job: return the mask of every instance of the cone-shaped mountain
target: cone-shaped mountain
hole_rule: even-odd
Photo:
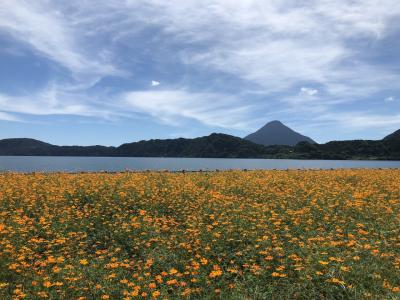
[[[273,121],[268,123],[261,128],[255,132],[245,137],[245,139],[253,142],[259,144],[267,146],[272,145],[286,145],[293,146],[301,142],[306,141],[310,143],[315,143],[312,139],[297,132],[288,127],[279,121]]]

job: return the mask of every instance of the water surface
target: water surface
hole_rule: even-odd
[[[276,159],[236,159],[214,158],[159,158],[137,157],[59,157],[15,156],[0,156],[0,171],[7,171],[28,172],[39,171],[52,172],[65,171],[69,172],[88,171],[113,171],[136,170],[168,170],[173,171],[186,170],[190,171],[205,170],[209,170],[246,169],[250,170],[257,169],[309,169],[354,168],[400,168],[400,161],[384,161],[318,160],[298,160]]]

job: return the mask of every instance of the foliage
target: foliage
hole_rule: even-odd
[[[191,139],[180,138],[176,139],[141,141],[134,143],[124,144],[117,148],[116,152],[118,156],[134,156],[177,157],[217,157],[234,158],[263,157],[265,154],[265,147],[240,138],[228,135],[215,133],[208,136]]]
[[[400,170],[359,170],[303,171],[291,170],[287,171],[248,171],[177,173],[166,172],[70,174],[64,173],[0,174],[0,299],[7,299],[120,299],[149,298],[172,299],[186,298],[193,299],[393,299],[400,296]]]
[[[49,156],[96,156],[141,157],[191,157],[224,158],[269,158],[292,159],[337,159],[341,160],[352,159],[395,160],[400,160],[400,132],[396,132],[380,141],[361,140],[347,141],[334,141],[323,144],[318,144],[306,142],[300,142],[294,147],[282,145],[263,146],[241,138],[223,134],[214,133],[208,136],[191,139],[184,138],[142,141],[124,144],[118,147],[92,146],[57,146],[31,139],[10,139],[0,140],[0,155],[26,155]]]
[[[300,142],[294,147],[282,145],[264,146],[233,136],[222,134],[212,134],[208,136],[191,139],[180,138],[176,139],[142,141],[124,144],[118,147],[90,146],[57,146],[30,139],[8,139],[0,141],[0,155],[27,155],[50,156],[100,156],[145,157],[198,157],[221,158],[270,158],[303,159],[343,159],[400,160],[400,138],[386,138],[381,141],[358,140],[352,141],[335,141],[324,144],[317,144],[305,142]]]

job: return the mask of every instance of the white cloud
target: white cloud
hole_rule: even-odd
[[[353,93],[361,94],[364,88],[372,83],[372,87],[381,88],[393,84],[392,80],[388,82],[383,81],[371,82],[371,78],[397,76],[388,70],[373,67],[369,67],[368,63],[357,60],[358,50],[347,40],[364,38],[374,40],[384,37],[387,32],[391,30],[390,25],[392,20],[400,15],[400,8],[395,0],[384,0],[378,4],[373,0],[360,1],[340,0],[309,1],[306,5],[299,5],[297,1],[284,0],[263,2],[250,0],[241,1],[240,4],[229,1],[215,1],[211,0],[186,2],[182,1],[167,1],[154,0],[149,2],[147,11],[153,15],[152,22],[162,27],[164,35],[169,36],[171,41],[185,44],[190,47],[182,47],[180,54],[186,63],[203,69],[211,68],[232,74],[245,80],[262,86],[266,93],[287,90],[301,82],[310,81],[319,83],[328,91],[336,92],[335,96],[343,96],[339,93],[347,89],[335,89],[339,84],[352,87]],[[140,1],[128,1],[129,5],[136,8],[140,7]]]
[[[384,128],[389,126],[396,127],[400,126],[400,114],[392,114],[388,115],[382,114],[377,114],[365,112],[343,112],[329,113],[322,114],[314,120],[330,121],[334,122],[336,126],[338,125],[347,128],[359,129],[378,128]]]
[[[392,96],[390,96],[384,99],[386,102],[394,102],[396,99]]]
[[[388,88],[396,88],[400,75],[386,66],[361,58],[360,44],[355,42],[378,42],[397,29],[400,10],[397,0],[311,0],[306,3],[293,0],[263,1],[253,0],[232,1],[228,0],[145,0],[98,0],[94,6],[91,1],[3,0],[0,4],[0,31],[31,48],[35,52],[65,67],[77,80],[77,87],[47,87],[41,91],[21,96],[0,95],[0,111],[36,114],[70,114],[106,117],[125,114],[122,97],[130,110],[145,113],[168,122],[179,122],[179,118],[190,118],[214,126],[245,128],[256,113],[262,112],[264,116],[271,116],[272,107],[283,111],[303,101],[313,101],[314,116],[330,111],[327,107],[361,99]],[[140,64],[156,61],[157,67],[170,66],[171,61],[184,64],[185,74],[181,77],[190,77],[192,71],[204,78],[213,70],[233,77],[239,88],[259,91],[257,103],[242,95],[230,96],[228,86],[223,85],[224,93],[217,90],[222,86],[215,84],[206,92],[198,92],[183,79],[173,87],[162,86],[166,90],[121,92],[117,90],[114,95],[89,95],[87,88],[106,75],[121,75],[136,70],[121,70],[117,61],[131,60]],[[160,82],[153,80],[149,85],[158,86]],[[357,127],[358,122],[349,122]],[[303,86],[298,94],[298,86]]]
[[[7,121],[20,122],[21,120],[15,116],[11,114],[3,112],[0,112],[0,120]]]
[[[191,92],[187,89],[149,90],[125,92],[112,95],[89,95],[79,91],[71,90],[69,86],[62,86],[51,84],[36,93],[28,94],[21,96],[12,96],[0,93],[0,119],[18,121],[9,113],[15,113],[42,116],[49,115],[68,115],[101,118],[111,120],[122,117],[129,118],[141,118],[140,114],[149,115],[160,121],[173,125],[181,125],[183,119],[189,119],[196,120],[210,126],[241,129],[248,129],[253,120],[250,115],[251,107],[242,103],[240,98],[226,94],[218,93],[201,93]]]
[[[111,111],[103,104],[93,100],[87,95],[80,93],[71,92],[68,87],[59,86],[54,84],[51,84],[36,93],[31,93],[19,96],[13,96],[0,93],[0,111],[11,113],[16,113],[34,115],[69,115],[104,118],[108,118],[113,115],[118,113]]]
[[[317,94],[318,94],[318,90],[316,89],[304,87],[301,87],[300,91],[300,95],[313,96]]]
[[[231,128],[242,129],[246,128],[247,124],[244,120],[249,116],[249,107],[240,104],[240,99],[229,95],[214,93],[198,93],[192,92],[182,89],[176,90],[142,91],[129,92],[119,96],[122,100],[121,105],[124,109],[149,114],[166,123],[175,125],[179,124],[182,118],[194,119],[208,125]]]
[[[52,2],[44,0],[31,1],[17,0],[0,1],[0,32],[5,32],[11,37],[21,42],[30,47],[40,55],[42,55],[68,69],[77,80],[93,83],[105,75],[120,75],[124,73],[120,71],[100,55],[89,51],[84,46],[88,44],[83,38],[85,31],[80,28],[76,28],[72,22],[67,18],[68,12],[58,10]]]
[[[67,2],[6,0],[0,3],[0,27],[15,38],[25,42],[41,53],[63,65],[76,73],[88,73],[98,77],[121,72],[110,61],[109,54],[115,50],[114,43],[138,47],[135,37],[145,28],[158,29],[154,35],[164,50],[175,43],[180,44],[177,52],[173,46],[170,55],[179,57],[186,63],[205,70],[211,68],[234,75],[244,80],[260,85],[266,93],[287,90],[301,82],[310,81],[321,83],[328,92],[339,93],[347,88],[335,89],[341,84],[359,91],[370,84],[370,78],[387,77],[393,75],[389,70],[380,69],[375,66],[368,68],[368,63],[355,60],[359,52],[347,40],[363,38],[373,40],[384,37],[392,29],[391,22],[400,16],[400,8],[396,0],[383,0],[378,3],[374,0],[311,0],[304,6],[293,0],[270,1],[244,0],[239,4],[228,0],[201,0],[190,1],[174,0],[168,1],[156,0],[96,1],[96,5],[85,1],[72,0]],[[378,88],[394,82],[378,81],[372,85]],[[345,63],[345,59],[353,59],[353,64]],[[100,48],[88,48],[93,44]],[[102,44],[97,40],[106,40]]]

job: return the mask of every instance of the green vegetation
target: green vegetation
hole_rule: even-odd
[[[79,156],[161,157],[189,157],[242,158],[270,158],[293,159],[361,159],[384,160],[400,160],[400,146],[399,131],[379,141],[364,140],[344,141],[335,141],[324,144],[317,144],[305,142],[301,142],[294,146],[263,146],[241,138],[223,134],[212,134],[208,136],[191,139],[180,138],[176,139],[154,140],[136,142],[124,144],[118,147],[90,146],[86,147],[78,146],[57,146],[30,139],[8,139],[0,141],[0,155]]]
[[[400,299],[400,170],[359,170],[293,171],[250,171],[174,173],[167,172],[68,174],[0,174],[0,299],[157,299]]]

